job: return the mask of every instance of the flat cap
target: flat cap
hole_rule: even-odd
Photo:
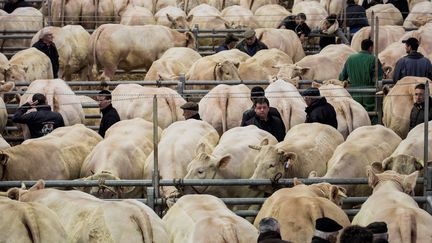
[[[246,38],[250,38],[256,35],[256,32],[252,29],[248,29],[250,30],[245,31],[244,36]]]
[[[315,229],[323,232],[327,232],[329,233],[336,232],[342,229],[343,227],[335,221],[332,219],[325,217],[324,217],[316,220],[316,224]]]
[[[384,222],[373,222],[367,226],[367,230],[368,229],[374,234],[387,233],[388,229],[387,228],[387,224]]]
[[[302,96],[314,96],[318,97],[320,96],[320,92],[318,88],[312,87],[311,87],[307,89],[302,92]]]
[[[198,111],[199,109],[199,107],[197,103],[192,102],[188,102],[184,104],[179,108],[186,110]]]
[[[402,43],[406,43],[405,44],[413,47],[417,47],[419,46],[419,42],[418,39],[414,38],[415,37],[411,37],[406,40],[403,40]]]

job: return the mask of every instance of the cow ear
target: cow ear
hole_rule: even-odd
[[[313,81],[311,85],[311,86],[315,88],[319,88],[323,85],[315,81]]]
[[[383,169],[382,163],[378,162],[373,162],[371,165],[374,171],[378,172],[376,173],[380,173],[384,172],[384,167]]]
[[[332,185],[330,189],[329,199],[334,202],[336,202],[338,201],[340,197],[345,198],[347,197],[346,193],[346,189],[342,187],[338,186]]]
[[[12,91],[15,87],[15,83],[13,82],[7,82],[5,83],[3,82],[0,87],[0,91],[3,92],[8,92]]]
[[[231,155],[226,155],[220,159],[217,165],[218,168],[221,169],[226,168],[226,167],[229,163],[231,159]]]
[[[45,184],[44,180],[38,180],[37,183],[30,188],[29,191],[34,191],[41,190],[45,188]]]
[[[294,178],[293,179],[293,186],[301,185],[305,184],[303,182],[296,177]]]
[[[416,170],[421,171],[419,170],[423,169],[424,162],[421,160],[415,159],[414,165]],[[428,163],[430,163],[429,161]]]
[[[166,16],[168,20],[172,23],[175,23],[175,19],[167,13],[166,12]]]
[[[372,167],[371,166],[367,166],[367,173],[368,179],[368,183],[370,187],[374,188],[377,183],[378,183],[379,179],[375,173]]]
[[[197,147],[195,151],[195,154],[198,155],[201,153],[202,153],[206,152],[205,145],[204,143],[200,143]]]
[[[191,22],[193,19],[194,15],[193,14],[188,16],[187,16],[186,20],[187,22]]]
[[[0,153],[0,164],[4,166],[7,164],[9,158],[8,154],[7,154],[2,151]]]
[[[410,195],[413,195],[414,193],[414,189],[416,185],[417,180],[419,172],[420,171],[416,171],[405,177],[403,184],[404,190],[404,192]]]
[[[260,146],[264,146],[269,144],[269,139],[267,138],[265,138],[261,141]]]
[[[382,162],[382,166],[383,170],[391,170],[391,169],[393,165],[393,157],[389,157],[385,159]]]
[[[7,197],[13,200],[15,200],[19,201],[20,197],[20,189],[16,188],[12,188],[7,191]]]

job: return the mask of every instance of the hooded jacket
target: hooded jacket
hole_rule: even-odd
[[[338,123],[336,117],[336,112],[333,106],[327,102],[326,98],[324,97],[323,97],[313,102],[310,106],[306,107],[305,111],[307,112],[305,123],[312,123],[316,122],[329,125],[332,126],[337,129]]]

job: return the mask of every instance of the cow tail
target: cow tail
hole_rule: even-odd
[[[348,133],[351,133],[354,129],[354,123],[353,114],[351,106],[351,102],[343,102],[342,107],[342,108],[347,125],[348,131]]]
[[[227,93],[223,94],[222,93],[217,95],[221,97],[218,97],[220,105],[222,112],[222,133],[225,133],[228,129],[227,121],[228,119],[228,112],[229,100],[228,95]]]
[[[60,15],[61,26],[63,27],[65,22],[65,10],[66,0],[61,0],[61,4]]]
[[[172,122],[178,121],[180,119],[177,116],[177,108],[175,100],[175,99],[179,98],[176,96],[175,98],[174,94],[168,93],[166,95],[168,96],[164,98],[168,105],[170,109],[171,114]]]
[[[223,237],[225,241],[225,242],[230,243],[239,243],[240,241],[238,237],[237,231],[236,229],[236,225],[231,223],[228,225],[223,225]]]
[[[89,59],[89,68],[90,77],[93,77],[92,73],[96,73],[96,76],[99,72],[99,70],[98,66],[96,49],[98,40],[100,36],[103,31],[103,27],[100,27],[99,29],[98,27],[92,35],[94,35],[94,38],[90,38],[90,42],[89,45],[90,49],[89,52],[92,53],[92,57],[90,58]]]
[[[128,204],[136,209],[140,212],[140,215],[134,215],[132,216],[132,220],[136,223],[139,229],[141,230],[143,238],[143,242],[155,242],[153,232],[153,228],[151,222],[150,217],[146,211],[133,202],[128,200],[124,200],[123,202]]]
[[[34,243],[41,243],[41,234],[34,212],[34,210],[30,204],[28,207],[27,205],[25,212],[23,216],[24,218],[24,223],[30,234],[32,239]]]
[[[254,5],[254,0],[251,0],[249,8],[252,12],[253,3]]]
[[[409,209],[401,209],[403,210],[399,215],[399,220],[396,221],[399,222],[399,226],[401,235],[401,242],[408,243],[414,243],[417,241],[416,222],[415,216],[412,215]]]

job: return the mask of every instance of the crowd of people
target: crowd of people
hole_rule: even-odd
[[[334,220],[327,217],[319,218],[315,221],[315,228],[314,235],[311,242],[314,243],[336,243],[339,236],[340,240],[340,243],[388,243],[388,233],[387,224],[384,222],[375,222],[370,224],[366,227],[363,227],[356,225],[349,226],[344,228]],[[282,240],[279,223],[276,219],[269,217],[265,217],[259,223],[259,232],[260,234],[257,241],[259,243],[289,243],[289,241]]]

